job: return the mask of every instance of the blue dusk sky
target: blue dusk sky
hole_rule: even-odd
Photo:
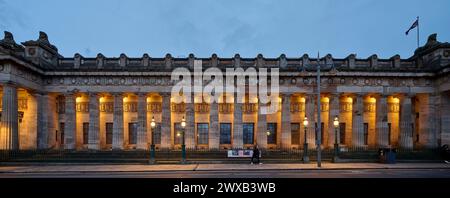
[[[260,52],[266,57],[277,57],[283,53],[290,57],[301,57],[305,52],[314,58],[319,50],[322,57],[330,52],[335,58],[344,58],[351,53],[356,53],[358,58],[365,58],[375,53],[381,58],[388,58],[398,53],[403,58],[411,57],[416,47],[416,30],[412,30],[407,37],[405,32],[420,15],[420,45],[424,44],[431,33],[437,33],[439,41],[450,41],[450,1],[446,0],[427,1],[423,0],[313,0],[309,1],[291,0],[163,0],[158,1],[148,0],[26,0],[0,0],[0,30],[13,32],[16,42],[37,39],[39,30],[48,33],[50,42],[58,47],[60,55],[71,57],[77,52],[86,57],[95,57],[98,52],[108,57],[118,57],[122,52],[131,57],[140,57],[146,52],[152,57],[162,57],[169,52],[175,57],[187,57],[189,53],[194,53],[196,57],[210,57],[214,52],[220,57],[231,57],[238,53],[243,57],[255,57]]]

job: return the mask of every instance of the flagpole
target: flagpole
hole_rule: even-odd
[[[316,140],[317,152],[317,165],[320,169],[321,165],[321,121],[321,98],[320,96],[321,92],[320,88],[321,84],[320,75],[320,56],[318,51],[317,58],[317,108],[317,118],[318,118],[316,130],[317,142]]]
[[[419,24],[420,26],[419,20],[419,16],[417,16],[417,48],[419,48]]]

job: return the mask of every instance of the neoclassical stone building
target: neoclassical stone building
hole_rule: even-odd
[[[334,143],[333,117],[339,117],[338,138],[339,144],[343,147],[376,148],[380,146],[391,146],[409,149],[431,148],[450,143],[450,44],[438,42],[435,34],[430,36],[426,44],[416,50],[412,57],[403,59],[398,55],[383,60],[375,55],[361,59],[352,54],[345,58],[335,58],[330,55],[317,59],[306,55],[290,58],[283,55],[277,58],[266,58],[259,54],[256,58],[242,58],[237,54],[231,58],[222,58],[214,54],[209,58],[198,58],[191,54],[186,58],[175,58],[168,54],[163,58],[154,58],[146,54],[138,58],[127,57],[124,53],[112,59],[99,54],[95,57],[84,57],[76,53],[74,57],[64,57],[59,54],[57,48],[50,43],[46,34],[41,31],[38,39],[24,42],[20,45],[15,42],[11,33],[5,32],[4,39],[0,41],[1,125],[0,145],[2,150],[53,149],[101,150],[116,149],[148,149],[152,141],[158,149],[178,149],[182,141],[178,131],[182,130],[180,123],[184,117],[187,124],[185,130],[186,147],[194,149],[215,149],[246,148],[257,144],[266,149],[302,149],[306,130],[309,146],[314,147],[316,135],[317,105],[321,106],[322,146],[329,149]],[[244,105],[234,101],[234,93],[224,94],[220,102],[209,104],[200,101],[198,96],[194,96],[195,103],[172,104],[170,92],[175,82],[170,79],[172,70],[178,67],[193,69],[193,61],[202,59],[203,68],[216,67],[221,69],[241,67],[268,68],[280,68],[280,107],[277,113],[266,115],[259,113],[258,99],[246,96]],[[316,101],[316,70],[317,60],[322,66],[322,92],[320,104]],[[302,121],[306,115],[310,124],[305,131]],[[153,120],[157,125],[150,127]]]

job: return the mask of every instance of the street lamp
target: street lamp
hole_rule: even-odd
[[[183,164],[186,163],[186,156],[185,139],[185,132],[186,122],[184,117],[183,117],[181,122],[182,130],[182,162]],[[177,135],[178,136],[180,136],[179,132]]]
[[[333,123],[335,130],[335,138],[334,151],[333,162],[337,162],[338,160],[339,145],[338,142],[338,133],[337,129],[338,131],[339,121],[337,115],[334,119]]]
[[[150,162],[148,163],[153,164],[155,163],[155,152],[154,135],[154,129],[156,125],[156,123],[153,115],[150,125],[151,125],[151,139],[150,156]]]
[[[303,156],[303,161],[304,163],[308,163],[309,162],[308,151],[307,135],[307,131],[308,121],[307,117],[305,115],[303,123],[304,127],[304,140],[303,151],[304,149]]]

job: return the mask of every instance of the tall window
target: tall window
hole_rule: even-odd
[[[209,129],[208,123],[197,123],[197,132],[198,138],[197,140],[199,145],[206,144],[208,144],[208,134],[209,132],[208,127]]]
[[[392,127],[391,129],[391,123],[388,123],[388,138],[387,136],[388,140],[388,145],[391,145],[391,131]]]
[[[320,130],[321,138],[321,145],[323,145],[324,139],[324,124],[325,123],[321,122],[321,132]],[[317,131],[318,133],[318,127],[316,122],[315,125],[315,139],[317,143],[318,141],[318,135]]]
[[[268,123],[267,126],[268,131],[270,131],[270,132],[267,137],[267,144],[276,144],[277,142],[277,123]]]
[[[65,124],[66,123],[62,122],[60,124],[60,144],[63,145],[64,145],[64,138],[65,140],[64,134],[65,128]]]
[[[364,123],[364,145],[368,145],[368,123]]]
[[[129,142],[127,143],[132,144],[136,144],[137,142],[137,123],[128,123],[128,128]]]
[[[220,123],[220,144],[231,144],[231,123]]]
[[[183,132],[183,128],[181,127],[181,123],[174,123],[174,144],[182,144]]]
[[[254,144],[254,123],[243,123],[243,144]]]
[[[106,123],[106,144],[112,144],[113,134],[113,123]]]
[[[345,140],[346,132],[346,123],[339,123],[339,132],[340,144],[344,145],[346,144]]]
[[[161,123],[154,123],[156,124],[154,128],[152,128],[153,144],[161,144]]]
[[[291,123],[291,144],[294,145],[299,145],[300,143],[300,124],[298,123]]]
[[[83,125],[83,144],[88,144],[89,134],[89,124],[88,122],[84,122]]]

